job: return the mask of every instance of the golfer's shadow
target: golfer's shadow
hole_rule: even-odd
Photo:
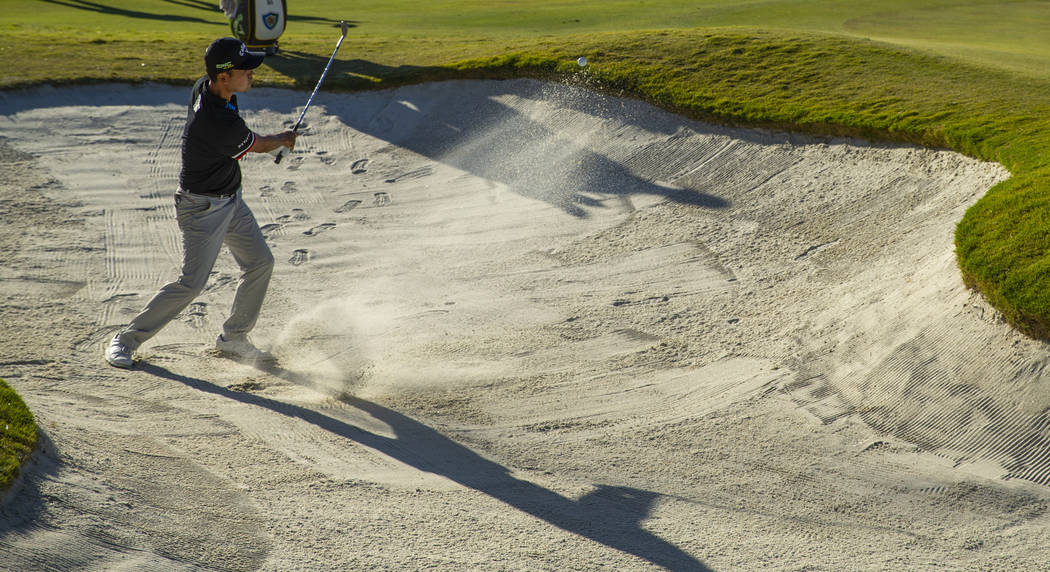
[[[570,499],[530,482],[513,478],[507,468],[484,457],[427,426],[395,411],[359,398],[345,397],[342,401],[388,426],[395,436],[389,437],[375,434],[324,413],[250,393],[234,391],[200,379],[178,374],[154,364],[140,364],[141,370],[155,376],[179,382],[197,390],[217,395],[303,421],[381,453],[419,470],[443,476],[464,486],[490,496],[508,505],[565,530],[671,570],[705,571],[710,569],[679,548],[642,528],[641,523],[649,514],[659,493],[626,487],[599,486],[592,492],[576,500]],[[310,380],[293,372],[265,366],[264,371],[298,384],[314,387]]]

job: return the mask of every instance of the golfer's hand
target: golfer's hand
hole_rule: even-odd
[[[279,164],[283,159],[285,155],[289,153],[294,149],[297,133],[294,131],[289,130],[279,134],[272,136],[277,144],[278,146],[271,152],[275,157],[275,163]]]
[[[289,130],[282,133],[277,136],[281,139],[281,146],[286,147],[290,150],[288,151],[294,150],[296,138],[297,138],[297,132]]]

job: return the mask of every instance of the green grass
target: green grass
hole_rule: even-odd
[[[1050,21],[1050,11],[1045,1],[1023,2],[936,0],[685,0],[608,0],[601,2],[524,0],[493,2],[390,0],[384,2],[352,3],[341,0],[313,0],[292,4],[289,25],[284,37],[290,44],[331,34],[334,23],[343,18],[355,24],[353,38],[411,63],[430,63],[449,53],[474,51],[473,56],[501,54],[500,48],[571,35],[648,30],[738,27],[840,35],[882,41],[1043,77],[1050,73],[1050,42],[1046,42]],[[58,50],[94,40],[137,38],[147,46],[156,39],[177,43],[226,33],[228,25],[212,0],[6,0],[0,13],[0,32],[35,43],[44,39]],[[427,51],[438,46],[437,55]]]
[[[338,19],[346,19],[354,26],[326,83],[326,90],[367,89],[451,78],[568,77],[577,72],[575,57],[587,55],[592,87],[638,97],[689,116],[721,123],[775,127],[817,134],[856,136],[950,148],[975,157],[1001,162],[1014,175],[970,208],[956,230],[956,248],[963,281],[981,291],[1017,328],[1035,337],[1050,338],[1050,78],[1050,3],[941,0],[610,0],[603,2],[516,0],[487,3],[458,1],[350,3],[339,0],[293,1],[280,55],[268,59],[256,76],[257,85],[312,88],[335,43]],[[40,83],[131,82],[154,81],[186,86],[202,73],[202,49],[215,37],[229,34],[228,24],[212,0],[5,0],[0,17],[0,88],[10,89]]]
[[[6,490],[18,475],[21,466],[35,448],[37,439],[36,428],[32,414],[17,394],[4,380],[0,379],[0,495]]]

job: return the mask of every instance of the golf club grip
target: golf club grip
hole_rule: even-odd
[[[275,158],[275,164],[280,164],[284,157],[286,155],[290,152],[290,148],[286,146],[281,146],[277,151]],[[303,113],[293,127],[291,131],[296,133],[301,123],[303,115],[305,115],[305,108]]]

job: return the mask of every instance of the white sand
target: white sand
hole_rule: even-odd
[[[238,272],[230,254],[222,254],[206,293],[143,349],[140,368],[125,373],[102,362],[103,345],[176,271],[181,253],[171,198],[176,182],[186,89],[103,86],[0,93],[0,201],[4,337],[0,370],[36,413],[46,444],[4,503],[0,528],[0,566],[13,569],[514,570],[990,570],[1049,569],[1050,428],[1046,346],[1018,336],[959,282],[951,235],[964,210],[1007,173],[1001,167],[942,151],[716,127],[688,121],[643,104],[532,81],[436,83],[373,94],[320,94],[294,156],[278,167],[265,155],[243,161],[246,194],[279,262],[255,340],[279,354],[282,368],[264,371],[217,357],[209,350],[232,301]],[[249,125],[265,133],[291,125],[305,94],[257,88],[241,99]]]

